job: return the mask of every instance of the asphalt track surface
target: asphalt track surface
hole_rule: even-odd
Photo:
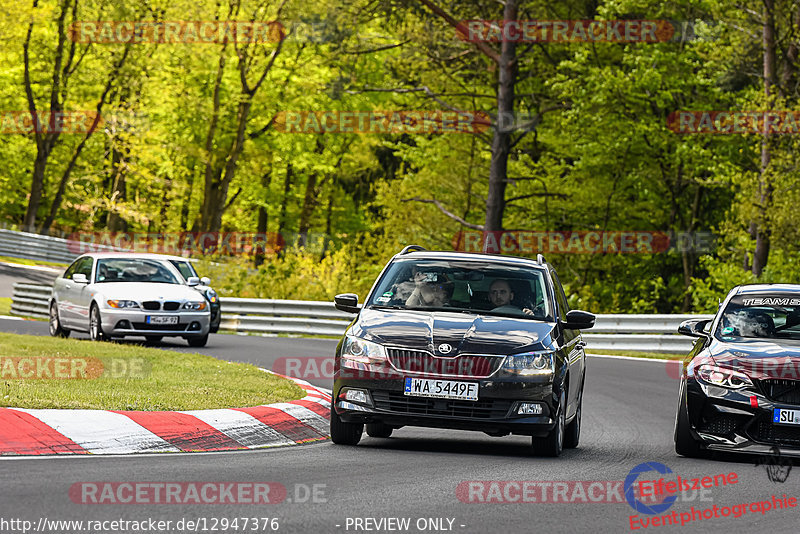
[[[54,268],[41,268],[25,266],[0,262],[0,297],[10,298],[13,294],[13,283],[44,284],[52,284],[54,280],[59,274],[53,271]]]
[[[468,503],[460,501],[456,489],[463,481],[623,481],[633,468],[643,462],[660,462],[685,479],[736,472],[738,483],[705,491],[703,495],[691,491],[661,515],[701,509],[770,500],[773,495],[799,497],[800,469],[796,468],[783,483],[769,481],[766,469],[749,456],[729,456],[703,460],[679,458],[673,451],[672,434],[678,383],[663,363],[589,357],[584,405],[583,426],[580,448],[566,451],[559,459],[538,458],[529,454],[529,439],[518,436],[492,438],[481,433],[403,428],[387,439],[364,437],[358,447],[335,446],[329,442],[278,449],[223,453],[153,455],[126,457],[62,457],[38,459],[0,459],[0,531],[13,532],[2,520],[25,519],[37,525],[40,520],[171,520],[173,527],[179,519],[205,520],[206,532],[254,532],[241,527],[211,530],[215,519],[242,517],[279,518],[278,532],[453,532],[467,533],[618,532],[631,531],[630,516],[637,514],[628,503],[519,503]],[[115,482],[220,482],[224,481],[277,482],[287,488],[287,500],[273,505],[213,504],[82,504],[73,502],[68,493],[72,484],[91,481]],[[221,335],[211,335],[208,346],[200,351],[223,359],[250,362],[270,369],[279,357],[330,357],[336,342],[332,340]],[[714,532],[795,532],[799,520],[798,508],[770,510],[763,514],[750,508],[745,515],[696,520],[681,526],[652,526],[645,531]],[[46,322],[0,320],[1,331],[47,335]],[[355,518],[411,518],[409,530],[378,529],[373,522],[356,527]],[[417,520],[431,518],[453,519],[452,527],[441,529],[417,529]],[[182,340],[164,342],[163,347],[189,351]],[[317,499],[302,499],[313,485],[317,485]],[[313,383],[330,388],[330,381],[308,378]],[[658,479],[652,471],[639,479]],[[49,528],[49,532],[75,532]]]

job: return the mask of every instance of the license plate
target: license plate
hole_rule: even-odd
[[[800,425],[800,410],[785,409],[779,408],[774,408],[773,413],[773,423],[779,425]]]
[[[165,325],[178,324],[178,316],[146,316],[146,324]]]
[[[427,379],[407,377],[405,380],[405,387],[404,394],[408,396],[413,396],[477,401],[478,397],[478,388],[479,384],[476,382],[468,382],[445,380]]]

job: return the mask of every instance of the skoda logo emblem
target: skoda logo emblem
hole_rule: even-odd
[[[451,352],[452,350],[452,346],[446,343],[442,343],[444,344],[440,344],[438,348],[439,352],[443,354],[447,354]]]

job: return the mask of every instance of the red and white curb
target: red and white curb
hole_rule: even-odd
[[[296,382],[307,394],[301,400],[244,408],[180,411],[118,411],[0,408],[0,456],[72,454],[132,454],[136,453],[225,451],[294,445],[328,439],[331,395],[327,391],[295,378],[285,377]]]

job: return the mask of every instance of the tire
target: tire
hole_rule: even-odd
[[[583,391],[583,385],[579,393],[576,413],[572,421],[566,426],[563,447],[566,448],[572,449],[577,447],[579,443],[581,424],[582,401]]]
[[[686,385],[685,380],[682,380],[680,394],[676,416],[674,436],[675,448],[676,453],[682,456],[692,458],[700,458],[706,454],[698,442],[692,437],[690,429],[691,428],[688,415]]]
[[[532,437],[532,446],[534,453],[542,456],[553,457],[559,457],[563,449],[564,445],[565,423],[565,414],[566,410],[565,401],[565,394],[562,389],[555,426],[546,437],[542,438],[536,437]]]
[[[394,429],[390,426],[382,423],[372,423],[370,424],[366,424],[366,432],[370,437],[385,438],[390,437]]]
[[[49,316],[49,330],[51,336],[56,337],[67,338],[70,334],[70,330],[63,328],[60,322],[57,306],[55,302],[51,302]]]
[[[94,341],[104,341],[108,338],[103,331],[101,317],[98,306],[96,304],[92,304],[90,310],[90,326],[89,330],[90,338]]]
[[[187,339],[189,346],[194,347],[204,347],[207,343],[209,335],[205,334],[204,336],[198,337],[192,337]]]
[[[155,344],[160,342],[163,338],[163,336],[153,335],[148,335],[150,336],[145,336],[148,343]]]
[[[364,424],[342,422],[332,405],[331,407],[330,426],[330,433],[332,442],[339,445],[349,445],[353,446],[358,444],[361,438],[363,431]]]

